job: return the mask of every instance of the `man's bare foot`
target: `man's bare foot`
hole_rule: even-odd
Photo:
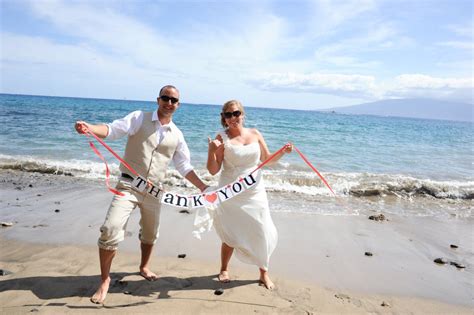
[[[276,287],[275,286],[274,283],[273,283],[268,275],[268,273],[263,273],[265,274],[261,274],[260,279],[260,284],[265,286],[267,289],[272,290]]]
[[[109,276],[106,280],[102,280],[102,281],[99,287],[95,293],[90,299],[92,303],[99,304],[103,304],[107,295],[111,279]]]
[[[223,283],[227,283],[230,282],[230,278],[228,272],[229,271],[221,271],[218,276],[218,280]]]
[[[146,280],[150,281],[154,281],[158,279],[159,277],[154,273],[150,270],[148,268],[144,267],[145,268],[140,268],[140,275],[146,279]]]

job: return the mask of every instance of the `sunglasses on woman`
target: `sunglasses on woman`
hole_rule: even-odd
[[[227,119],[230,119],[232,116],[237,117],[241,116],[242,112],[238,110],[231,112],[225,112],[221,114]]]
[[[173,104],[176,104],[179,100],[179,99],[172,97],[168,97],[170,96],[162,95],[164,96],[159,96],[161,97],[159,98],[165,102],[169,102],[171,99],[171,103]]]

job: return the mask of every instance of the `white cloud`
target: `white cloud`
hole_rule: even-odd
[[[349,23],[354,19],[362,15],[362,14],[371,12],[376,9],[376,2],[373,0],[317,0],[311,1],[312,5],[312,18],[308,20],[308,26],[313,35],[320,36],[324,36],[335,31],[345,24]]]
[[[471,51],[474,51],[474,44],[473,40],[474,34],[472,18],[469,22],[461,25],[447,25],[446,28],[451,31],[455,35],[451,37],[458,37],[454,40],[442,41],[435,43],[440,46],[444,46],[457,49],[463,49]]]
[[[286,73],[265,73],[260,76],[248,81],[254,84],[260,89],[273,91],[290,90],[294,92],[309,92],[319,94],[327,94],[363,97],[372,97],[375,90],[374,77],[370,76],[358,75],[332,74],[324,74],[314,73],[308,74]]]
[[[314,55],[314,59],[321,64],[329,64],[341,67],[359,68],[372,69],[382,64],[379,60],[368,60],[357,56],[362,53],[381,51],[392,49],[394,45],[398,49],[410,42],[408,39],[397,35],[397,30],[386,24],[375,27],[363,34],[349,38],[340,40],[336,43],[332,44],[323,45],[315,50]]]
[[[474,83],[472,78],[439,78],[421,74],[405,74],[394,77],[398,88],[403,89],[419,89],[417,88],[426,89],[457,89],[474,88]]]
[[[379,2],[369,1],[317,1],[314,7],[315,15],[313,25],[309,25],[309,32],[303,37],[312,39],[316,44],[312,46],[313,52],[313,62],[316,62],[320,69],[330,69],[339,68],[338,72],[350,70],[359,71],[363,69],[372,70],[379,68],[384,64],[383,55],[376,56],[373,52],[394,51],[401,51],[408,46],[413,45],[414,40],[402,32],[397,24],[379,15]],[[320,28],[325,32],[319,33]]]
[[[125,62],[122,58],[104,53],[86,44],[75,45],[71,44],[58,43],[45,38],[19,35],[2,32],[1,34],[3,41],[1,48],[2,54],[2,65],[9,64],[29,66],[43,66],[45,71],[60,70],[73,74],[82,73],[96,77],[108,78],[108,80],[125,79],[129,76],[138,72],[143,75],[142,69],[137,67],[131,62]],[[110,75],[114,72],[114,76]]]
[[[441,68],[445,71],[442,72],[451,72],[458,73],[462,74],[458,76],[468,76],[472,75],[474,67],[473,60],[473,59],[468,57],[467,55],[467,59],[445,60],[436,62],[435,64],[437,68]]]
[[[459,101],[472,103],[472,94],[474,90],[473,78],[439,78],[421,74],[403,74],[386,81],[378,80],[374,76],[358,75],[332,74],[313,73],[309,74],[287,73],[266,73],[248,81],[260,89],[270,91],[280,91],[309,92],[317,94],[327,94],[339,96],[353,97],[371,100],[389,98],[406,98],[417,97],[441,99],[451,99]]]
[[[94,47],[99,51],[111,56],[120,58],[129,64],[146,71],[150,70],[171,69],[193,76],[202,77],[208,73],[209,78],[215,77],[213,71],[221,74],[227,71],[234,74],[238,72],[242,73],[266,63],[270,63],[279,52],[285,49],[288,43],[284,35],[286,26],[283,19],[269,13],[261,13],[259,8],[255,5],[242,17],[237,30],[224,26],[217,28],[212,24],[199,24],[188,21],[194,28],[178,36],[172,36],[165,34],[165,27],[161,33],[160,25],[146,25],[138,20],[109,9],[98,9],[93,2],[77,2],[71,3],[57,0],[31,1],[34,13],[47,20],[57,27],[64,35],[73,37],[86,45]]]
[[[437,45],[449,47],[457,49],[463,49],[470,50],[470,51],[474,50],[474,43],[471,41],[446,41],[444,42],[438,42]]]
[[[50,22],[58,28],[63,35],[76,37],[80,42],[87,43],[108,52],[111,56],[122,56],[127,58],[131,61],[139,64],[148,66],[153,65],[153,61],[159,58],[167,58],[173,55],[172,46],[167,44],[165,38],[151,28],[143,24],[138,21],[108,9],[101,9],[94,7],[87,2],[66,2],[54,0],[30,1],[34,13]]]
[[[132,62],[128,62],[119,57],[102,53],[87,45],[76,45],[59,43],[43,38],[11,34],[3,32],[1,35],[3,42],[1,46],[1,54],[2,92],[48,95],[114,98],[128,97],[138,99],[145,99],[144,95],[155,95],[157,87],[157,81],[170,80],[184,75],[176,71],[166,70],[157,71],[138,67]],[[156,79],[159,73],[159,80]]]
[[[442,78],[419,74],[404,74],[395,77],[392,83],[392,87],[387,89],[385,93],[386,97],[407,98],[414,98],[418,97],[440,99],[457,101],[469,103],[473,103],[474,83],[474,78]]]
[[[447,28],[448,29],[455,33],[456,35],[464,37],[468,37],[472,38],[474,35],[473,27],[474,27],[472,20],[471,18],[471,21],[463,25],[448,25]]]

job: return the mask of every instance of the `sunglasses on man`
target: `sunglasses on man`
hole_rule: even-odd
[[[230,119],[232,116],[237,117],[241,116],[242,112],[238,110],[231,112],[225,112],[221,114],[227,119]]]
[[[178,103],[179,99],[173,97],[165,96],[167,95],[163,95],[159,97],[161,100],[165,102],[169,102],[171,99],[171,103],[174,104]]]

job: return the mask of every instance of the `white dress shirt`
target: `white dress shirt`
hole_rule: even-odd
[[[152,115],[152,120],[155,124],[156,128],[157,142],[159,145],[167,132],[172,129],[178,134],[178,141],[177,148],[172,158],[174,166],[184,178],[193,168],[190,162],[190,152],[186,142],[182,133],[176,125],[171,121],[166,125],[161,124],[158,118],[157,111],[154,111]],[[133,135],[138,131],[142,124],[143,120],[143,111],[135,111],[122,118],[118,119],[107,125],[108,129],[107,139],[112,140],[118,139],[127,136]]]

